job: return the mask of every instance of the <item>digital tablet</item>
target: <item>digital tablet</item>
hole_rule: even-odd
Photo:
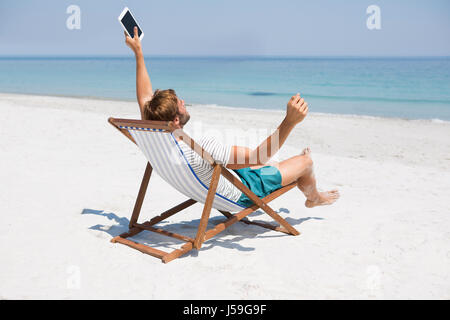
[[[144,36],[144,34],[137,22],[131,13],[128,7],[125,7],[122,12],[119,16],[118,19],[122,26],[129,36],[133,38],[134,34],[134,27],[137,26],[139,39],[142,40]]]

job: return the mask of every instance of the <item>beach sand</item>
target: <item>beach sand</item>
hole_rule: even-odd
[[[333,205],[309,209],[304,207],[305,198],[299,190],[293,190],[272,202],[271,206],[302,233],[296,237],[257,227],[238,223],[204,244],[202,248],[167,264],[123,245],[110,243],[111,238],[126,231],[146,163],[143,153],[107,122],[108,116],[134,118],[139,117],[137,104],[133,102],[10,94],[0,94],[1,127],[0,244],[0,299],[107,299],[111,298],[138,299],[450,299],[450,122],[375,118],[311,113],[297,126],[276,158],[280,160],[299,153],[304,147],[311,147],[319,190],[339,189],[342,197]],[[252,146],[270,129],[275,129],[284,116],[284,112],[193,105],[188,107],[192,117],[186,131],[196,137],[202,134],[215,134],[227,144],[237,140]],[[151,178],[140,221],[146,220],[187,199],[154,174]],[[192,237],[195,233],[202,207],[197,204],[159,225]],[[181,246],[177,240],[144,231],[134,239],[166,251]],[[249,215],[250,219],[272,221],[261,210]],[[214,209],[209,227],[224,220],[223,216]]]

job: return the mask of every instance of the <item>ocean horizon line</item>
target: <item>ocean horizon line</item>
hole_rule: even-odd
[[[450,125],[450,120],[435,118],[407,118],[395,116],[387,116],[363,114],[343,113],[339,113],[315,111],[311,111],[310,114],[327,116],[346,117],[368,119],[379,119],[413,121],[429,121],[429,122],[446,124]],[[3,95],[30,96],[57,98],[67,98],[85,100],[98,100],[103,101],[126,102],[138,102],[134,99],[119,98],[111,97],[89,96],[66,95],[60,94],[50,94],[28,93],[6,92],[0,92],[0,96]],[[247,111],[270,112],[277,112],[282,113],[286,111],[278,108],[261,108],[249,106],[247,107],[230,106],[208,103],[186,102],[186,106],[200,107],[205,106],[220,109],[227,109]]]

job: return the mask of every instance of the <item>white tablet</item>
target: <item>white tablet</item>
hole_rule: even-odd
[[[135,36],[134,35],[134,27],[137,26],[139,39],[142,40],[144,36],[144,34],[139,26],[128,8],[129,7],[125,7],[122,12],[119,16],[118,19],[124,29],[128,34],[131,37]]]

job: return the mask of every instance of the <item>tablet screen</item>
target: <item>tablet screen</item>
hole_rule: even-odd
[[[133,30],[134,26],[137,26],[138,28],[138,37],[140,37],[142,33],[142,32],[140,28],[137,24],[137,23],[134,19],[129,11],[127,11],[121,20],[122,23],[131,37],[135,36],[134,35],[134,31]]]

